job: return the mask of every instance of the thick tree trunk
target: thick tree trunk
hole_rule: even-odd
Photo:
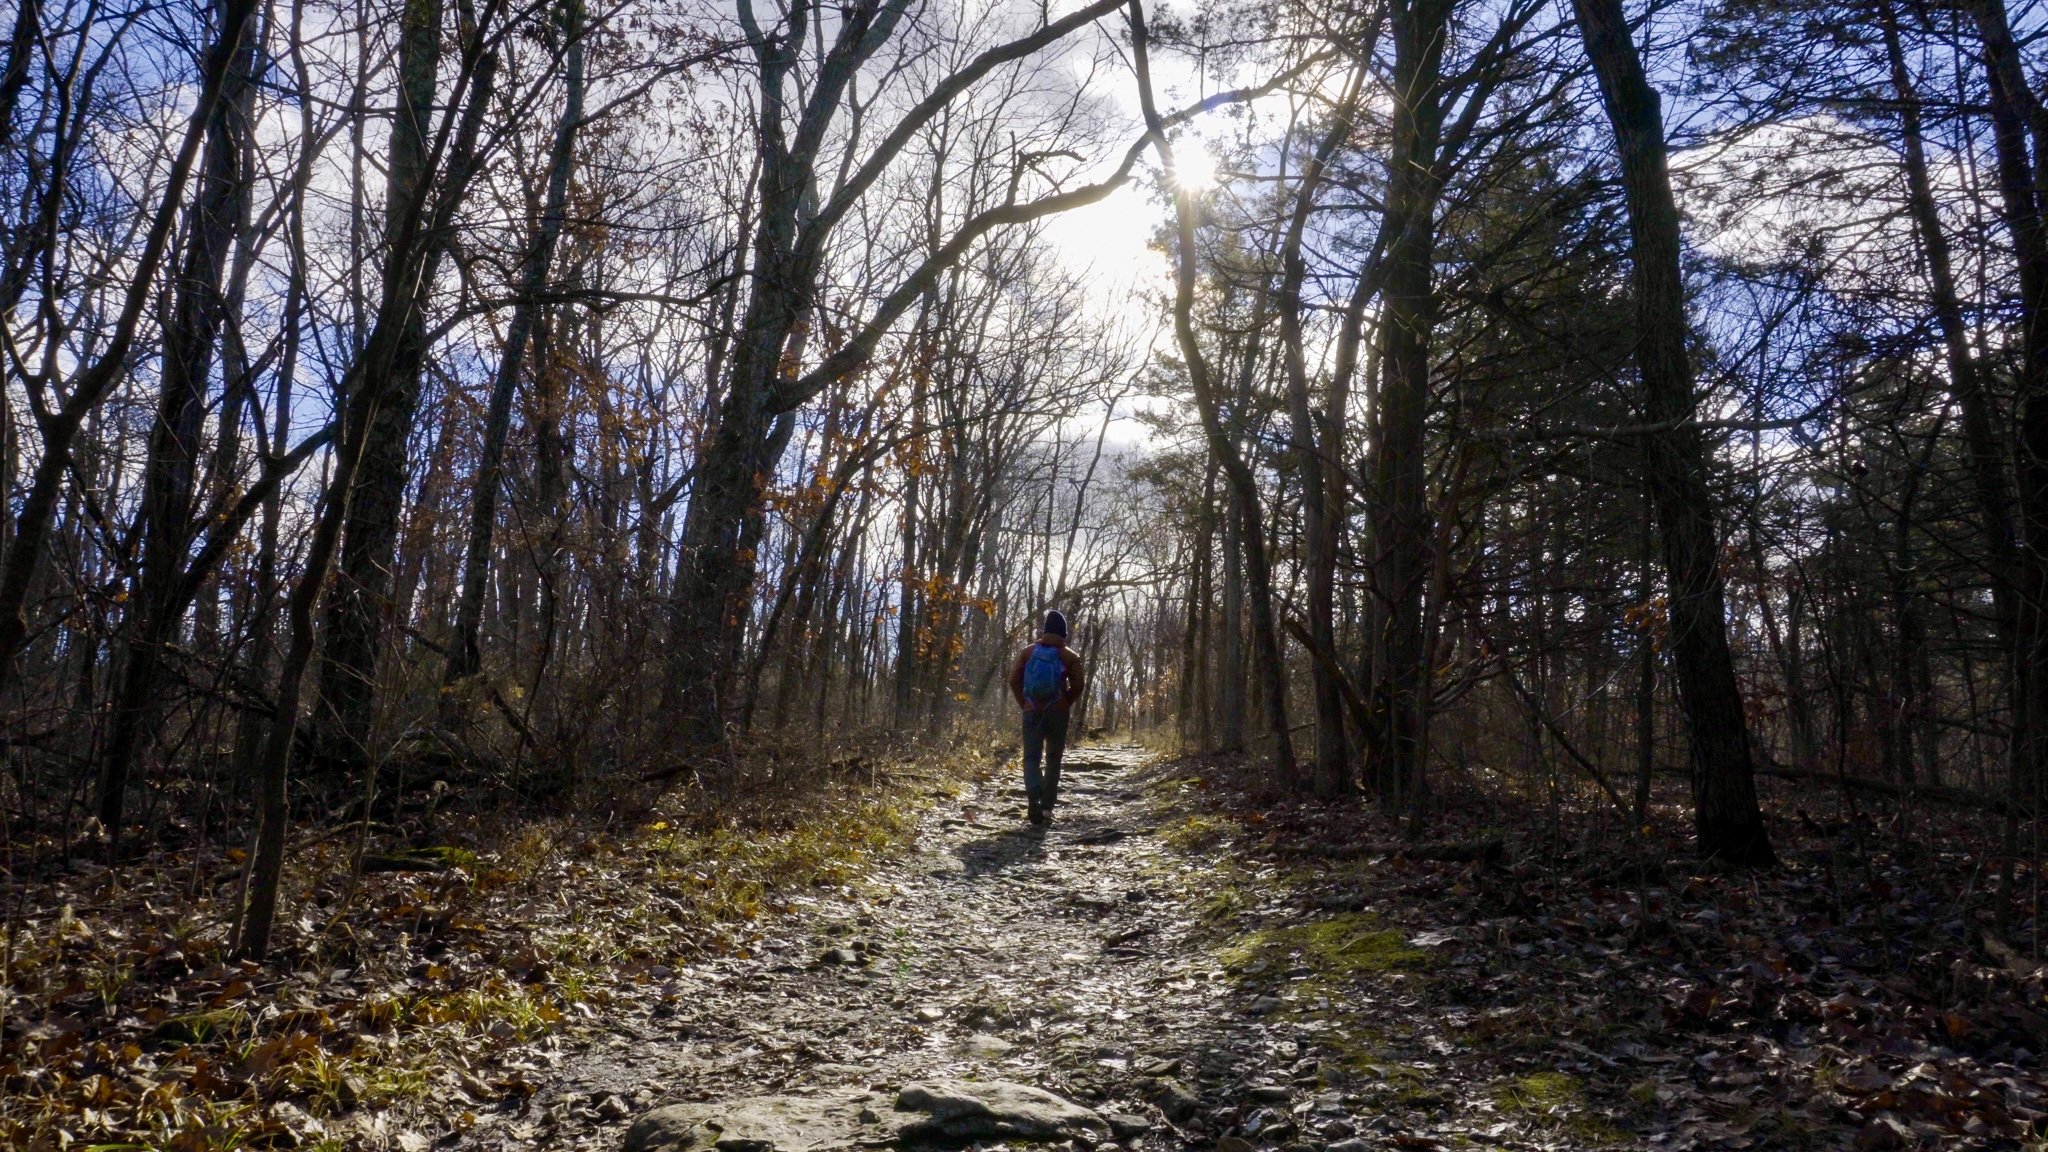
[[[2048,162],[2048,141],[2043,140],[2041,107],[2029,88],[2002,0],[1977,0],[1971,6],[1984,54],[2002,216],[2009,232],[2019,285],[2023,353],[2015,391],[2018,534],[2013,647],[2015,699],[2009,785],[2012,804],[2008,809],[2000,890],[2009,894],[2017,847],[2017,811],[2038,811],[2043,756],[2048,754],[2048,604],[2042,600],[2048,593],[2048,228],[2035,168]],[[2000,899],[2001,925],[2010,914],[2011,900]],[[2030,160],[2028,149],[2030,124],[2039,154]]]
[[[688,757],[719,750],[727,743],[726,712],[737,715],[735,686],[739,652],[756,564],[746,540],[762,514],[764,487],[780,459],[776,420],[867,362],[884,333],[981,237],[1007,223],[1022,223],[1103,198],[1128,176],[1129,160],[1115,178],[1022,203],[1011,201],[974,215],[884,298],[860,330],[807,371],[790,346],[812,304],[825,249],[833,229],[916,134],[968,87],[997,68],[1028,56],[1111,12],[1120,0],[1100,0],[979,55],[948,77],[907,115],[823,204],[818,203],[816,166],[826,136],[859,69],[892,35],[910,0],[862,0],[839,8],[839,30],[831,46],[805,47],[814,9],[804,0],[778,13],[779,24],[767,33],[759,26],[751,0],[740,0],[737,13],[760,73],[756,147],[760,163],[758,220],[753,229],[748,300],[713,429],[701,447],[681,542],[664,707],[679,727],[678,754]],[[792,107],[789,75],[811,53],[819,64],[802,88],[802,107]]]
[[[124,660],[98,783],[99,819],[110,836],[117,836],[122,825],[126,785],[142,736],[153,727],[162,648],[176,636],[184,607],[178,594],[191,546],[201,525],[193,523],[197,473],[215,351],[230,308],[224,286],[229,255],[249,213],[250,191],[245,154],[250,142],[259,36],[252,30],[236,49],[206,128],[206,143],[183,253],[171,290],[170,323],[166,326],[157,411],[150,432],[141,511],[142,563],[122,639]],[[230,17],[224,0],[215,9],[223,23]]]
[[[395,200],[386,230],[391,239],[376,318],[342,389],[345,402],[333,471],[322,494],[302,570],[287,604],[288,640],[277,683],[275,713],[259,759],[258,825],[244,883],[245,893],[234,948],[239,957],[261,960],[268,952],[275,923],[289,818],[288,787],[306,678],[317,646],[313,617],[325,589],[357,487],[356,481],[392,388],[402,387],[404,358],[419,351],[418,320],[448,220],[475,171],[482,116],[490,104],[499,57],[485,39],[495,31],[477,27],[465,43],[464,73],[455,87],[466,95],[460,126],[454,130],[440,199],[427,204],[428,177],[408,178],[413,195]],[[416,158],[395,149],[394,154],[431,171],[433,152],[422,151]],[[417,0],[408,16],[435,5],[433,0]],[[413,90],[400,98],[408,103],[422,93]],[[408,27],[408,36],[421,35],[421,24]],[[411,103],[424,117],[427,105]]]
[[[672,632],[668,709],[678,722],[685,745],[696,753],[721,749],[725,742],[725,710],[731,706],[736,673],[732,657],[737,651],[754,570],[753,559],[740,546],[747,522],[762,498],[763,479],[777,464],[767,440],[772,421],[766,407],[765,389],[747,384],[739,369],[764,359],[758,351],[748,351],[761,337],[743,333],[732,386],[719,410],[717,425],[698,460],[695,481],[683,528]]]
[[[1311,775],[1314,791],[1320,797],[1333,798],[1350,791],[1351,778],[1344,704],[1337,663],[1335,568],[1343,521],[1342,445],[1337,420],[1318,423],[1312,406],[1302,323],[1302,291],[1307,269],[1301,250],[1308,222],[1329,161],[1349,137],[1364,70],[1356,70],[1311,161],[1303,173],[1281,253],[1283,264],[1279,302],[1291,435],[1291,453],[1301,492],[1307,592],[1307,633],[1319,653],[1311,665],[1315,704],[1316,753]],[[1342,414],[1342,374],[1333,383],[1328,411]]]
[[[1387,248],[1381,331],[1384,349],[1373,472],[1375,498],[1369,506],[1371,585],[1378,602],[1377,629],[1367,640],[1375,651],[1369,697],[1378,713],[1380,739],[1368,760],[1368,775],[1381,802],[1392,810],[1409,803],[1422,785],[1422,753],[1429,701],[1424,699],[1424,592],[1430,569],[1431,534],[1426,498],[1425,428],[1430,401],[1431,337],[1438,309],[1433,289],[1435,213],[1442,184],[1438,154],[1443,123],[1441,69],[1450,5],[1442,0],[1401,0],[1389,10],[1394,46],[1394,103],[1387,197]]]
[[[375,713],[378,656],[387,615],[398,527],[407,473],[407,445],[416,411],[425,349],[425,305],[430,298],[437,262],[431,253],[419,265],[424,273],[401,288],[407,301],[388,364],[375,366],[386,378],[361,377],[356,387],[378,395],[350,488],[345,493],[346,511],[339,572],[327,608],[320,686],[323,753],[354,772],[366,767]],[[407,0],[399,33],[399,85],[389,144],[386,235],[386,276],[395,277],[411,267],[399,245],[407,214],[425,202],[434,176],[430,152],[442,38],[442,0]]]
[[[1720,536],[1707,479],[1709,454],[1695,420],[1694,380],[1686,346],[1687,328],[1680,260],[1680,223],[1669,179],[1659,97],[1648,82],[1620,0],[1574,0],[1580,29],[1615,137],[1630,222],[1638,341],[1635,356],[1642,389],[1644,417],[1656,430],[1644,436],[1644,472],[1657,514],[1667,580],[1674,665],[1692,753],[1695,831],[1701,856],[1735,866],[1766,866],[1775,860],[1757,803],[1746,718],[1727,638],[1724,584],[1718,567]]]
[[[1240,752],[1246,747],[1250,698],[1246,664],[1246,601],[1245,542],[1234,489],[1226,489],[1222,515],[1221,544],[1223,569],[1222,614],[1218,703],[1219,733],[1213,751]],[[1255,296],[1240,360],[1231,411],[1241,410],[1262,365],[1263,338],[1270,295],[1263,287]],[[1208,467],[1212,473],[1222,470],[1221,460],[1211,451]]]
[[[780,445],[771,445],[773,391],[794,333],[807,311],[817,269],[816,253],[798,248],[802,211],[812,192],[815,142],[808,138],[813,118],[804,116],[794,148],[788,134],[791,110],[784,81],[804,49],[809,16],[801,2],[786,14],[786,33],[765,34],[756,26],[752,3],[741,0],[740,12],[760,70],[758,217],[752,238],[751,285],[714,424],[701,445],[682,533],[671,625],[671,653],[664,708],[675,720],[685,755],[723,752],[727,739],[726,716],[736,713],[737,659],[756,560],[743,546],[749,524],[761,506],[766,482],[779,461]],[[814,90],[808,113],[821,104],[828,117],[844,88],[843,77],[836,92],[826,83]]]

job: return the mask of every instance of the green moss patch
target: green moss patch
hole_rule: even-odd
[[[1583,1141],[1604,1144],[1626,1142],[1629,1137],[1591,1109],[1580,1081],[1569,1075],[1554,1071],[1538,1071],[1498,1084],[1493,1091],[1493,1099],[1503,1112],[1560,1129]]]
[[[1505,1110],[1528,1113],[1550,1114],[1556,1109],[1574,1107],[1583,1104],[1583,1093],[1578,1081],[1569,1075],[1556,1072],[1538,1072],[1519,1077],[1496,1088],[1494,1097]]]
[[[1382,927],[1373,914],[1353,912],[1278,928],[1263,929],[1248,933],[1218,951],[1218,958],[1227,968],[1243,970],[1263,961],[1270,965],[1296,959],[1312,968],[1318,976],[1337,979],[1421,968],[1429,959],[1426,952],[1408,947],[1401,931]]]
[[[1219,817],[1196,814],[1170,824],[1161,830],[1161,837],[1172,847],[1184,852],[1195,852],[1216,846],[1232,832],[1231,824]]]
[[[1202,921],[1209,924],[1217,924],[1232,919],[1246,910],[1251,902],[1242,889],[1234,884],[1225,884],[1207,896],[1199,905],[1199,915]]]

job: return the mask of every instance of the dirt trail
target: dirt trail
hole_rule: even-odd
[[[538,1142],[567,1147],[616,1147],[626,1122],[653,1104],[814,1087],[892,1086],[934,1076],[969,1075],[1035,1084],[1105,1111],[1144,1112],[1159,1128],[1133,1141],[1140,1147],[1178,1147],[1185,1141],[1141,1102],[1190,1055],[1207,1051],[1232,1012],[1233,987],[1194,936],[1194,865],[1161,843],[1143,777],[1152,757],[1138,747],[1079,747],[1069,753],[1059,812],[1048,830],[1021,821],[1021,788],[1007,771],[936,804],[925,817],[914,850],[872,875],[865,898],[812,900],[799,914],[768,924],[756,956],[710,961],[678,973],[643,1014],[621,1013],[594,1044],[547,1051],[530,1075],[541,1087],[525,1117],[471,1131],[473,1147]],[[1294,1042],[1246,1045],[1254,1037],[1233,1033],[1231,1066],[1292,1058]]]

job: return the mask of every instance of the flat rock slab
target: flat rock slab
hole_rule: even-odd
[[[865,1091],[838,1091],[807,1096],[765,1096],[710,1103],[674,1105],[651,1111],[631,1126],[625,1140],[625,1152],[693,1152],[712,1148],[722,1152],[827,1152],[887,1146],[898,1138],[900,1129],[881,1124],[883,1115],[893,1116],[893,1100]]]
[[[1150,754],[1143,750],[1108,747],[1085,747],[1078,749],[1068,748],[1063,758],[1062,771],[1116,771],[1141,767],[1149,762]]]
[[[632,1126],[625,1139],[625,1152],[843,1152],[917,1144],[960,1145],[987,1139],[1055,1141],[1080,1137],[1095,1143],[1111,1137],[1111,1124],[1099,1114],[1035,1087],[1001,1082],[937,1081],[907,1085],[894,1095],[847,1089],[808,1095],[762,1096],[710,1103],[672,1105],[648,1113]]]
[[[895,1104],[900,1114],[920,1115],[924,1118],[903,1130],[906,1141],[961,1143],[993,1138],[1048,1141],[1085,1137],[1094,1142],[1110,1138],[1110,1124],[1097,1113],[1040,1089],[1014,1083],[969,1081],[935,1081],[908,1085],[899,1092]]]

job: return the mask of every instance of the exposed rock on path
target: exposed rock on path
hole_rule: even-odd
[[[895,1094],[855,1090],[744,1099],[717,1103],[672,1105],[653,1111],[632,1126],[626,1137],[626,1152],[692,1152],[715,1148],[723,1152],[829,1152],[903,1144],[961,1145],[983,1140],[1080,1140],[1090,1145],[1109,1139],[1112,1126],[1100,1115],[1035,1087],[1003,1082],[941,1081],[908,1085]]]
[[[798,898],[799,915],[765,923],[752,955],[716,959],[671,975],[637,1014],[615,1007],[606,1035],[589,1048],[557,1055],[524,1119],[495,1128],[515,1138],[615,1149],[621,1124],[602,1115],[606,1102],[625,1101],[636,1115],[662,1114],[663,1145],[642,1127],[633,1147],[685,1149],[681,1134],[723,1115],[742,1125],[783,1126],[780,1149],[832,1149],[864,1107],[881,1117],[921,1084],[937,1116],[968,1124],[936,1085],[1005,1083],[1046,1094],[1076,1115],[1042,1136],[1170,1147],[1172,1123],[1145,1099],[1174,1097],[1145,1071],[1175,1066],[1196,1031],[1219,1019],[1231,988],[1199,940],[1182,896],[1194,867],[1160,841],[1140,773],[1153,758],[1141,748],[1090,746],[1069,750],[1059,812],[1048,830],[1024,824],[1020,783],[1006,771],[933,806],[915,847],[852,893]],[[989,1128],[973,1139],[1022,1138],[1026,1131]],[[727,1101],[660,1113],[665,1102]]]
[[[666,971],[613,1004],[580,1041],[567,1035],[527,1073],[537,1090],[519,1114],[484,1117],[465,1134],[465,1147],[618,1150],[631,1124],[633,1152],[824,1152],[938,1141],[995,1150],[1048,1139],[1095,1152],[1158,1152],[1194,1148],[1311,1152],[1430,1147],[1479,1123],[1496,1147],[1597,1147],[1605,1138],[1557,1140],[1559,1120],[1532,1112],[1507,1123],[1489,1095],[1458,1099],[1434,1085],[1456,1079],[1442,1021],[1424,1011],[1404,970],[1426,963],[1422,941],[1369,913],[1306,910],[1283,876],[1226,848],[1227,826],[1198,801],[1202,783],[1178,778],[1138,747],[1072,749],[1059,812],[1049,830],[1027,826],[1014,764],[928,810],[914,846],[851,887],[788,898],[796,913],[765,921],[744,952]],[[1028,1096],[1057,1118],[1026,1124],[1015,1107]],[[1542,1143],[1518,1144],[1510,1135],[1527,1129]]]
[[[1871,1057],[1876,1035],[1861,1032],[1877,991],[1828,953],[1807,971],[1746,964],[1725,985],[1785,982],[1785,1040],[1708,1026],[1699,963],[1741,891],[1717,899],[1714,879],[1625,883],[1390,850],[1382,858],[1280,852],[1282,845],[1365,842],[1366,813],[1252,803],[1217,763],[1155,763],[1135,748],[1076,751],[1059,814],[1049,831],[1025,826],[1014,767],[932,805],[911,848],[851,885],[762,901],[794,913],[767,920],[731,954],[670,969],[639,956],[597,1010],[500,1062],[512,1075],[496,1110],[465,1119],[451,1147],[616,1150],[634,1122],[636,1152],[814,1152],[938,1140],[993,1151],[1051,1137],[1075,1152],[1383,1152],[1480,1146],[1525,1152],[1653,1147],[1678,1152],[1865,1147],[2010,1148],[2045,1117],[2037,1076],[1916,1041]],[[979,1093],[1043,1093],[1067,1120],[1040,1125],[1006,1120]],[[1800,985],[1825,977],[1840,995],[1826,1006]]]

